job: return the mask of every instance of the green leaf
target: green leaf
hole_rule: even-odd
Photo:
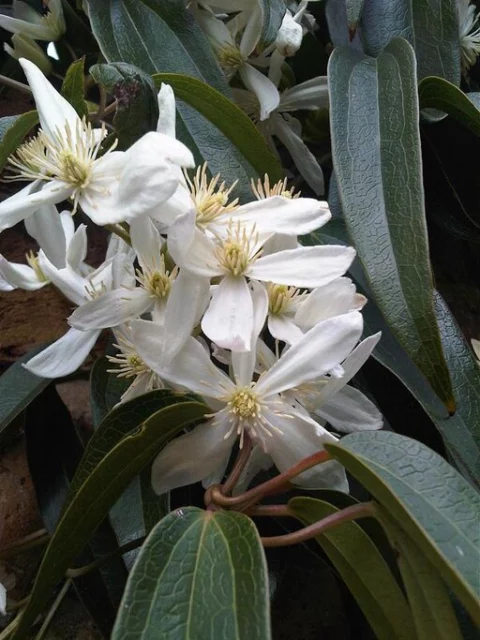
[[[456,0],[384,0],[369,0],[365,5],[362,16],[362,40],[367,54],[375,56],[379,55],[397,35],[407,39],[414,48],[418,65],[418,75],[420,79],[429,76],[438,76],[458,85],[461,77],[459,29]]]
[[[5,436],[7,428],[32,401],[50,384],[51,380],[39,377],[26,370],[22,365],[35,355],[45,348],[45,345],[41,345],[20,358],[13,364],[8,369],[0,378],[0,440]]]
[[[284,16],[286,11],[286,5],[285,0],[260,0],[260,4],[263,14],[263,19],[262,30],[260,38],[260,42],[265,49],[274,42],[276,38]]]
[[[357,523],[352,521],[338,526],[317,537],[316,540],[323,549],[343,579],[362,610],[379,640],[398,639],[410,640],[414,635],[413,621],[406,601],[386,562],[370,538]],[[306,525],[312,524],[340,510],[322,499],[302,498],[292,498],[288,504],[289,509]]]
[[[133,433],[122,439],[106,456],[88,477],[68,504],[44,554],[28,603],[20,615],[19,622],[12,637],[18,640],[22,640],[44,606],[57,582],[63,575],[74,559],[87,543],[93,532],[131,481],[160,449],[165,446],[170,439],[188,425],[202,417],[208,410],[208,406],[195,402],[185,402],[162,409],[149,418]]]
[[[480,623],[480,608],[478,602],[480,591],[480,530],[478,526],[478,519],[480,512],[480,496],[445,460],[419,442],[392,432],[381,431],[350,434],[337,443],[326,445],[328,450],[380,503],[397,523],[415,542],[461,601],[474,620]]]
[[[90,68],[90,72],[95,81],[117,100],[117,106],[113,122],[118,139],[120,149],[126,149],[142,136],[149,131],[155,130],[158,118],[158,111],[157,96],[151,76],[131,64],[121,63],[113,63],[111,64],[97,64]]]
[[[107,372],[113,366],[104,355],[96,360],[91,370],[90,377],[90,399],[92,414],[93,426],[96,429],[106,416],[120,400],[122,395],[130,385],[130,381]]]
[[[71,64],[67,71],[62,84],[61,93],[64,98],[73,106],[80,117],[88,116],[88,110],[85,98],[85,89],[84,66],[85,58],[83,57]]]
[[[14,153],[25,137],[38,122],[38,115],[36,111],[30,111],[23,114],[15,116],[8,116],[0,118],[0,171],[6,166],[9,156]]]
[[[359,21],[362,14],[364,4],[364,0],[346,0],[346,8],[347,20],[349,31],[354,33],[357,27]]]
[[[388,515],[383,509],[378,508],[379,517],[389,535],[392,544],[397,552],[398,562],[415,623],[418,640],[430,640],[434,638],[441,640],[462,640],[462,636],[450,598],[444,584],[435,568],[427,559],[417,546]]]
[[[260,175],[268,173],[272,181],[280,180],[283,175],[282,169],[276,158],[269,149],[263,137],[249,118],[238,106],[219,92],[203,82],[191,77],[175,74],[154,74],[153,78],[158,88],[162,82],[169,84],[173,87],[176,96],[193,107],[219,129],[243,154]]]
[[[125,62],[133,64],[149,74],[160,72],[179,73],[195,77],[206,82],[225,95],[230,96],[230,90],[213,54],[212,48],[183,0],[171,0],[165,3],[158,0],[97,0],[89,2],[89,15],[93,31],[107,62]],[[254,171],[242,155],[218,129],[188,105],[180,103],[176,106],[180,116],[177,120],[177,137],[192,151],[198,164],[206,160],[213,175],[220,173],[228,185],[239,179],[236,196],[252,199],[249,184],[250,177],[254,177]]]
[[[268,584],[265,558],[258,533],[251,519],[241,513],[221,511],[210,512],[191,507],[174,511],[157,524],[144,544],[129,578],[111,640],[126,640],[136,638],[174,640],[186,639],[191,640],[244,640],[269,640],[270,634]]]
[[[424,206],[414,52],[405,40],[395,39],[376,61],[350,49],[337,48],[330,57],[329,76],[333,160],[348,231],[353,240],[376,302],[395,336],[428,380],[451,414],[455,408],[452,386],[442,350],[433,304],[433,283],[430,265]]]
[[[426,77],[420,82],[418,91],[419,97],[420,108],[435,108],[447,113],[469,129],[476,135],[480,137],[480,110],[464,92],[454,84],[440,77]]]

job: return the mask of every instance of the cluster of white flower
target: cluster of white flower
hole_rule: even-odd
[[[123,400],[163,386],[202,394],[213,408],[209,420],[167,446],[154,464],[154,488],[160,493],[176,486],[222,476],[234,443],[248,436],[255,445],[247,477],[267,460],[283,470],[336,438],[323,427],[327,422],[337,431],[380,428],[382,420],[377,408],[360,392],[347,384],[367,359],[379,338],[378,334],[360,342],[363,326],[360,310],[366,301],[344,275],[355,256],[353,248],[342,246],[301,246],[296,239],[324,225],[331,218],[327,203],[297,195],[284,182],[271,186],[267,179],[251,186],[256,199],[244,205],[232,198],[233,185],[227,187],[218,176],[210,180],[205,166],[188,173],[195,166],[190,151],[175,138],[175,100],[171,87],[163,85],[159,93],[160,116],[157,131],[146,134],[126,152],[110,149],[101,155],[104,130],[87,125],[31,62],[21,60],[37,105],[41,128],[36,137],[22,145],[9,162],[15,177],[29,181],[27,187],[0,204],[0,230],[24,220],[28,233],[39,243],[39,253],[27,256],[27,264],[13,264],[0,256],[0,289],[38,289],[50,282],[77,307],[69,319],[71,328],[62,338],[31,359],[25,367],[35,374],[53,378],[68,375],[83,363],[103,328],[113,329],[119,352],[111,358],[113,373],[133,380]],[[103,264],[94,269],[86,263],[87,229],[84,223],[75,229],[71,211],[58,214],[54,205],[68,199],[99,225],[112,225],[119,235],[112,234]],[[330,462],[300,476],[300,483],[346,489],[345,475],[339,464]]]

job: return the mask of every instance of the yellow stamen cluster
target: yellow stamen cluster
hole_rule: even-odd
[[[228,189],[223,181],[219,185],[220,174],[209,180],[207,174],[207,163],[205,163],[197,169],[194,177],[192,181],[187,172],[184,173],[196,211],[196,223],[199,225],[207,225],[215,220],[218,216],[235,210],[238,206],[238,197],[229,203],[229,198],[231,193],[237,184],[238,180],[233,183]]]
[[[274,315],[280,315],[286,312],[293,301],[303,295],[298,289],[284,285],[269,283],[268,287],[267,287],[269,303],[269,312]]]
[[[248,267],[261,255],[260,251],[254,251],[259,239],[255,226],[249,229],[239,223],[235,224],[231,223],[228,229],[227,238],[216,247],[215,254],[222,268],[228,273],[234,276],[239,276],[244,275]]]
[[[259,413],[259,405],[256,393],[252,389],[251,387],[244,387],[239,390],[235,391],[234,395],[229,400],[227,404],[231,413],[241,420],[251,419],[257,417]]]
[[[176,277],[179,269],[176,267],[170,272],[165,269],[165,260],[163,254],[161,257],[161,265],[160,269],[150,269],[142,271],[137,270],[137,280],[146,291],[153,297],[162,299],[167,297],[171,289],[172,282]]]
[[[300,196],[300,192],[295,193],[295,188],[293,187],[287,190],[287,177],[271,186],[270,184],[269,177],[265,173],[264,180],[258,179],[256,183],[252,178],[251,183],[251,188],[253,193],[258,200],[265,199],[272,196],[282,196],[286,198],[297,198]]]
[[[141,357],[135,351],[132,343],[127,339],[121,336],[119,338],[119,343],[112,345],[120,351],[114,356],[107,355],[107,359],[113,364],[120,365],[116,368],[107,370],[108,373],[113,373],[120,378],[128,378],[135,377],[141,374],[151,372],[151,369],[146,365]]]
[[[227,74],[231,73],[235,71],[243,64],[244,60],[239,48],[235,45],[227,44],[217,51],[217,56],[219,63],[222,68]]]
[[[39,264],[38,258],[38,254],[35,254],[32,250],[26,254],[26,260],[28,264],[34,271],[37,278],[40,282],[47,282],[48,280],[42,271]]]

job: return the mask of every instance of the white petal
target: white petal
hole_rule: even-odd
[[[184,176],[180,168],[176,167],[179,183],[176,190],[168,200],[153,208],[149,215],[152,218],[160,225],[160,230],[162,233],[170,231],[170,227],[174,223],[176,219],[192,210],[192,197],[186,185]]]
[[[41,128],[48,137],[52,139],[59,133],[63,135],[67,124],[74,140],[79,129],[80,119],[75,110],[68,101],[59,94],[42,73],[32,62],[22,58],[20,61],[29,85],[32,90],[38,112]]]
[[[220,347],[242,352],[250,350],[254,324],[253,302],[250,290],[244,277],[225,276],[222,280],[213,295],[209,306],[204,316],[201,324],[203,333]]]
[[[340,315],[356,308],[356,290],[355,286],[349,278],[342,277],[332,281],[323,287],[319,287],[312,291],[307,297],[304,302],[299,305],[295,318],[295,322],[305,330],[311,328],[320,321],[336,315]]]
[[[234,351],[231,352],[231,361],[233,372],[237,385],[244,386],[249,385],[252,380],[257,358],[257,342],[264,325],[268,310],[268,295],[264,286],[259,283],[252,282],[251,287],[251,294],[253,306],[253,331],[249,351],[242,352]]]
[[[332,218],[327,202],[309,198],[287,198],[280,196],[274,196],[246,204],[227,214],[229,219],[248,224],[255,224],[258,232],[273,232],[280,234],[295,236],[308,234],[327,223]]]
[[[174,282],[168,297],[165,312],[165,339],[164,354],[165,362],[168,363],[178,352],[182,348],[203,314],[208,304],[210,298],[209,289],[209,280],[195,276],[182,269]]]
[[[315,157],[311,152],[300,136],[293,128],[290,123],[287,123],[284,117],[276,114],[272,128],[273,133],[280,139],[289,152],[298,170],[309,186],[313,189],[316,194],[323,194],[325,190],[324,178],[322,169]]]
[[[82,330],[102,329],[119,325],[137,318],[151,307],[153,302],[148,293],[143,289],[139,287],[133,290],[119,289],[108,291],[99,297],[84,303],[75,310],[68,320],[70,325]]]
[[[161,250],[164,242],[153,222],[148,216],[143,216],[132,220],[130,227],[130,234],[133,248],[137,255],[140,265],[143,270],[162,270]]]
[[[32,214],[44,205],[59,203],[69,197],[73,191],[72,187],[66,186],[62,183],[53,179],[51,182],[41,184],[41,190],[36,190],[40,183],[36,181],[32,183],[13,196],[0,203],[0,231],[10,228],[27,217]]]
[[[382,415],[375,405],[363,394],[358,390],[349,386],[345,386],[335,394],[329,397],[327,401],[318,408],[315,412],[320,417],[329,422],[333,429],[348,433],[361,430],[373,430],[380,429],[383,425]]]
[[[279,52],[276,49],[272,54],[270,58],[270,64],[268,72],[268,76],[271,81],[278,87],[280,83],[282,75],[282,69],[285,59],[285,57]],[[282,101],[282,93],[280,99],[280,106]]]
[[[195,228],[193,230],[193,241],[190,242],[191,225],[189,228],[191,214],[183,217],[174,223],[171,228],[169,235],[168,247],[171,254],[177,264],[198,275],[210,278],[224,274],[215,255],[215,243],[199,230]],[[182,229],[186,230],[183,249],[182,247]]]
[[[152,466],[152,483],[154,491],[160,495],[174,488],[191,484],[201,480],[214,473],[217,468],[221,465],[231,449],[236,437],[236,433],[225,439],[230,426],[227,420],[214,425],[210,421],[197,426],[190,432],[173,440],[159,453]]]
[[[157,97],[159,112],[159,117],[157,123],[156,131],[174,138],[176,137],[176,110],[174,93],[172,87],[162,82]]]
[[[180,214],[174,220],[168,230],[168,240],[167,244],[169,253],[170,253],[177,265],[183,266],[185,260],[187,260],[191,253],[191,246],[195,238],[201,232],[196,230],[195,221],[196,217],[195,210],[190,207],[187,210]],[[213,245],[210,243],[203,243],[205,237],[203,233],[198,239],[200,245],[199,249],[203,250],[204,256],[201,262],[210,261],[213,253]]]
[[[302,338],[304,334],[298,326],[289,318],[284,315],[277,315],[269,314],[268,321],[268,328],[271,335],[276,339],[284,342],[287,344],[293,344]]]
[[[26,35],[33,39],[47,41],[52,39],[53,32],[47,25],[41,24],[36,24],[15,18],[0,13],[0,27],[12,33],[17,33]]]
[[[280,100],[280,95],[276,87],[271,80],[249,64],[245,64],[240,67],[239,72],[240,76],[246,87],[256,95],[258,99],[260,107],[260,120],[265,120],[269,115],[273,111],[278,107]]]
[[[9,263],[0,253],[0,273],[6,283],[10,285],[14,288],[18,288],[31,291],[40,289],[48,283],[45,281],[40,281],[32,268],[26,265],[17,263]]]
[[[269,395],[282,392],[299,386],[303,383],[312,381],[323,375],[345,359],[350,353],[361,336],[363,325],[363,320],[361,314],[355,311],[341,316],[325,320],[306,333],[299,341],[286,351],[272,368],[261,377],[256,386],[258,393]]]
[[[245,59],[249,57],[254,50],[260,38],[262,30],[263,16],[259,5],[257,5],[250,15],[242,36],[239,47],[241,54]]]
[[[313,421],[298,413],[294,412],[294,417],[288,418],[272,412],[265,417],[278,428],[281,432],[272,431],[272,438],[267,439],[268,447],[268,452],[280,472],[286,471],[304,458],[324,449],[323,443],[338,441],[335,437]],[[348,483],[343,467],[336,461],[329,461],[318,465],[296,477],[291,483],[305,488],[316,489],[325,488],[348,492]]]
[[[344,274],[351,264],[355,256],[355,250],[350,247],[331,245],[303,247],[298,249],[283,251],[274,254],[261,257],[249,268],[247,275],[254,279],[299,287],[313,288],[323,285]]]
[[[66,259],[67,264],[74,270],[78,269],[81,263],[83,263],[86,257],[88,245],[87,240],[86,225],[82,224],[81,223],[75,232],[67,248]]]
[[[61,269],[57,269],[48,259],[41,250],[38,255],[39,265],[43,273],[48,280],[63,293],[67,299],[77,305],[82,304],[85,300],[87,295],[86,288],[88,281],[75,271],[68,267]]]
[[[70,374],[76,370],[85,360],[93,347],[101,331],[79,331],[72,327],[64,336],[28,361],[24,366],[31,372],[41,377],[50,378],[59,378]]]
[[[329,104],[328,91],[328,80],[327,76],[319,76],[298,84],[282,93],[280,102],[279,111],[283,112],[312,109],[327,108]]]
[[[65,267],[66,246],[66,237],[61,217],[54,205],[46,205],[41,207],[32,215],[25,219],[25,226],[27,231],[38,243],[54,266],[58,268]],[[73,222],[71,214],[66,213],[71,222],[73,228]]]
[[[268,239],[263,246],[263,250],[262,254],[263,256],[279,252],[279,251],[295,249],[301,246],[298,242],[296,236],[275,233],[275,234]]]
[[[276,50],[285,57],[294,55],[301,46],[303,37],[303,27],[295,21],[288,10],[287,10],[284,16],[275,41]]]
[[[196,18],[202,29],[206,34],[212,44],[216,49],[220,49],[227,45],[234,45],[234,42],[231,33],[223,21],[215,17],[210,12],[202,10],[196,12]]]

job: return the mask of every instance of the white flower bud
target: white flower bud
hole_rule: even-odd
[[[297,52],[301,45],[303,36],[303,30],[301,25],[295,20],[287,10],[284,17],[275,42],[276,49],[282,56],[286,57],[294,55]]]

